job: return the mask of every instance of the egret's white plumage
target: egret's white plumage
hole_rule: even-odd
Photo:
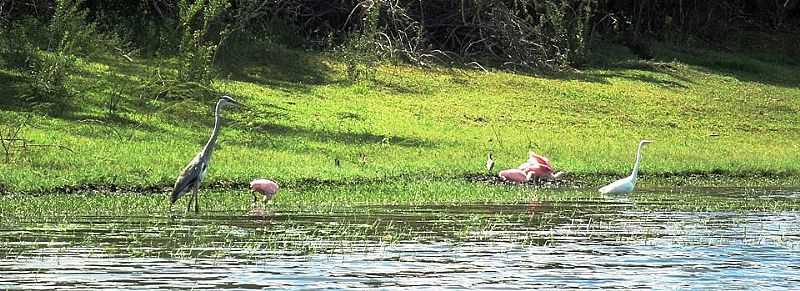
[[[642,140],[639,144],[637,151],[636,158],[632,173],[627,177],[620,179],[605,186],[599,189],[599,193],[600,192],[604,194],[615,193],[629,193],[633,191],[635,186],[636,181],[640,165],[641,157],[641,150],[645,144],[651,143],[651,141],[646,140]]]
[[[486,166],[488,174],[489,173],[491,173],[494,167],[495,163],[495,162],[493,159],[492,152],[489,152],[487,156]]]

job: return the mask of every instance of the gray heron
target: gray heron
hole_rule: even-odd
[[[231,105],[242,106],[242,104],[228,96],[222,96],[216,104],[215,111],[215,122],[213,130],[206,144],[194,158],[187,164],[178,177],[175,183],[170,199],[171,205],[174,205],[179,198],[190,191],[192,192],[195,208],[195,212],[199,213],[198,196],[198,189],[208,170],[211,158],[216,145],[216,141],[220,131],[221,123],[221,110],[225,107]],[[187,208],[187,212],[191,210],[192,200],[190,200]]]

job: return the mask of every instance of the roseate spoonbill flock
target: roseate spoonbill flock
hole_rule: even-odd
[[[195,213],[199,212],[198,193],[198,189],[203,179],[206,175],[210,164],[211,159],[221,127],[221,110],[225,107],[231,105],[242,106],[242,104],[228,96],[222,96],[216,104],[215,111],[215,122],[213,130],[209,139],[205,145],[185,167],[179,175],[175,183],[170,199],[171,205],[174,205],[179,198],[190,191],[192,191],[193,199],[188,202],[187,213],[191,208],[192,202],[194,202],[195,208]]]
[[[648,140],[641,140],[638,146],[636,156],[636,160],[631,174],[627,177],[620,179],[605,186],[599,189],[599,193],[600,192],[604,194],[615,193],[629,193],[633,191],[635,186],[636,181],[640,165],[641,157],[641,151],[643,147],[647,144],[652,142]]]
[[[504,181],[523,183],[529,181],[533,177],[553,180],[557,179],[565,174],[565,172],[554,172],[552,163],[547,158],[532,151],[529,154],[529,160],[515,169],[508,169],[500,171],[497,175]],[[599,191],[604,194],[617,193],[631,193],[634,189],[641,161],[641,152],[643,147],[647,144],[652,143],[652,141],[646,140],[641,140],[638,146],[634,165],[632,173],[627,177],[618,180],[600,188]],[[489,155],[491,161],[491,152]]]
[[[562,172],[554,173],[553,166],[549,159],[532,151],[530,151],[528,160],[517,168],[504,170],[499,172],[498,175],[502,180],[520,183],[528,182],[532,178],[542,178],[554,181],[566,173]]]

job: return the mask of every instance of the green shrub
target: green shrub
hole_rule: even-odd
[[[379,32],[378,23],[378,19],[380,11],[380,1],[372,6],[362,8],[367,10],[366,15],[363,21],[363,27],[359,30],[348,34],[346,40],[340,45],[334,49],[334,54],[338,60],[345,64],[347,76],[350,81],[354,81],[362,79],[370,79],[377,65],[382,58],[384,52],[379,45],[377,37]]]
[[[76,59],[75,55],[90,55],[100,52],[108,42],[102,35],[98,34],[94,24],[87,21],[87,11],[82,8],[83,0],[64,0],[57,1],[52,17],[49,22],[42,22],[34,18],[23,19],[15,22],[10,29],[3,31],[1,38],[3,43],[0,47],[0,54],[6,66],[20,71],[25,79],[27,89],[22,96],[15,96],[29,103],[35,108],[44,109],[50,113],[63,114],[72,104],[72,99],[75,95],[67,86],[68,75]]]
[[[112,35],[117,39],[113,40],[110,45],[115,45],[126,52],[134,52],[142,56],[177,55],[179,51],[181,40],[179,28],[177,26],[177,20],[172,18],[159,18],[136,16],[131,16],[115,11],[111,11],[96,16],[97,29],[105,34]],[[115,53],[120,53],[115,47]]]
[[[208,86],[215,76],[215,71],[213,67],[214,60],[219,44],[227,31],[223,25],[218,21],[218,17],[228,8],[229,2],[224,0],[197,0],[193,2],[186,0],[181,0],[178,7],[179,11],[179,21],[181,40],[179,61],[181,66],[177,79],[182,82],[194,82]]]
[[[51,42],[47,50],[60,51],[68,54],[77,55],[91,55],[103,51],[106,40],[97,31],[95,23],[87,21],[88,10],[80,8],[83,4],[84,0],[61,0],[57,2],[54,14],[50,22],[49,29]]]
[[[71,65],[74,61],[73,57],[60,53],[41,53],[34,61],[30,70],[25,75],[29,89],[24,99],[36,108],[41,108],[55,114],[63,114],[71,105],[74,94],[66,87],[67,76]]]
[[[17,22],[7,29],[0,30],[0,60],[2,60],[2,65],[9,68],[26,70],[30,68],[37,57],[38,44],[46,43],[46,27],[37,20],[32,18],[17,21]]]
[[[204,100],[213,97],[217,95],[208,87],[200,83],[192,81],[182,81],[156,67],[144,80],[139,89],[139,99],[141,103],[156,102],[159,100],[171,100],[194,99]]]
[[[584,62],[588,53],[587,38],[589,31],[589,23],[596,0],[563,1],[545,0],[538,1],[523,1],[515,2],[513,6],[507,6],[500,2],[494,5],[484,33],[492,40],[492,50],[496,51],[501,60],[508,64],[530,68],[550,70],[560,70],[574,64],[580,64]]]
[[[33,108],[59,114],[69,107],[73,94],[67,89],[66,82],[70,66],[75,61],[72,57],[61,50],[54,52],[48,52],[40,48],[47,45],[50,34],[47,25],[41,23],[37,20],[30,18],[18,22],[0,35],[1,42],[0,47],[0,57],[3,61],[5,67],[19,71],[24,78],[25,88],[20,96],[8,96],[24,101]]]

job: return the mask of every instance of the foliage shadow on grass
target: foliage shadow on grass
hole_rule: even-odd
[[[761,56],[744,53],[728,53],[699,49],[675,47],[667,45],[655,46],[656,54],[655,60],[640,60],[631,53],[614,46],[610,46],[603,51],[601,49],[596,59],[588,68],[600,68],[608,72],[598,74],[569,71],[541,74],[531,74],[538,77],[562,80],[573,80],[596,83],[608,84],[608,78],[622,78],[654,84],[663,88],[674,89],[679,88],[683,89],[687,88],[687,84],[694,84],[694,82],[672,66],[672,62],[682,63],[695,67],[705,73],[730,76],[740,81],[760,83],[790,88],[800,88],[800,76],[794,73],[800,69],[800,62],[773,55]],[[631,75],[624,70],[636,70],[664,74],[675,81],[640,75]],[[532,73],[518,72],[516,73],[528,75]]]
[[[374,79],[369,81],[379,88],[387,91],[392,94],[406,94],[425,95],[432,94],[433,90],[429,89],[421,89],[417,87],[413,88],[410,86],[401,82],[395,82],[384,80],[378,79]]]
[[[684,89],[689,87],[684,84],[695,83],[681,74],[668,63],[651,61],[637,60],[632,56],[629,58],[623,58],[612,61],[602,61],[589,65],[583,69],[603,69],[603,73],[571,69],[563,71],[551,72],[523,71],[513,71],[514,74],[546,79],[564,81],[577,81],[589,83],[606,84],[612,84],[608,79],[617,78],[621,78],[641,82],[654,84],[660,87],[672,89],[679,88]],[[635,70],[660,74],[664,75],[667,77],[662,79],[640,74],[633,74],[628,70]]]
[[[291,137],[301,138],[305,140],[321,142],[322,143],[337,143],[349,145],[358,145],[381,144],[394,145],[417,148],[421,147],[428,148],[438,147],[440,143],[434,141],[412,137],[407,137],[391,135],[380,135],[363,132],[341,132],[326,130],[311,129],[277,124],[273,123],[261,123],[252,126],[251,130],[255,133],[263,135]],[[250,141],[232,141],[231,143],[245,146],[268,147],[276,147],[269,139],[257,137]]]
[[[684,85],[684,83],[695,83],[673,73],[666,74],[673,78],[680,81],[676,81],[656,78],[655,77],[638,74],[633,75],[629,73],[622,73],[615,69],[610,73],[604,73],[594,75],[600,78],[621,78],[626,79],[631,81],[635,81],[645,83],[649,83],[660,87],[666,89],[688,89],[688,86]],[[664,73],[663,71],[658,73]]]
[[[273,87],[290,94],[298,91],[305,92],[310,91],[310,85],[325,85],[343,82],[335,79],[333,69],[319,59],[303,52],[277,47],[272,47],[265,51],[260,50],[250,53],[244,52],[241,57],[225,57],[218,61],[222,75],[232,80],[247,82]]]
[[[800,75],[796,74],[800,67],[800,63],[775,56],[766,58],[744,53],[729,53],[709,51],[701,49],[669,48],[660,53],[658,59],[674,59],[692,66],[698,67],[702,71],[711,74],[726,75],[741,81],[766,84],[788,88],[800,88]]]
[[[695,84],[692,80],[682,74],[672,63],[666,62],[646,60],[641,60],[633,58],[624,58],[611,62],[596,64],[591,68],[599,68],[605,72],[593,72],[579,73],[578,80],[600,82],[608,85],[608,79],[615,78],[620,78],[638,82],[649,83],[667,89],[688,89],[687,84]],[[632,73],[630,70],[653,73],[662,75],[666,78],[658,78],[638,73]]]
[[[23,86],[25,81],[23,77],[14,75],[0,69],[0,92],[0,96],[4,96],[0,100],[0,109],[20,112],[23,111],[30,111],[30,106],[26,105],[20,98],[24,90]]]

